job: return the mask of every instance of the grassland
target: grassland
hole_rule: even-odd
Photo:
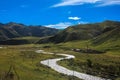
[[[81,72],[93,75],[107,78],[111,78],[113,80],[120,80],[120,43],[119,39],[115,41],[109,40],[104,43],[100,44],[102,45],[97,44],[93,44],[91,40],[83,41],[75,41],[63,43],[55,44],[51,43],[43,44],[29,44],[13,46],[2,46],[5,48],[1,48],[0,51],[0,76],[2,79],[9,70],[11,64],[14,68],[15,66],[15,70],[11,70],[15,73],[13,74],[16,75],[15,71],[16,71],[21,80],[71,80],[74,78],[62,74],[60,74],[47,67],[40,64],[39,62],[46,59],[59,57],[61,56],[50,55],[38,54],[33,51],[41,49],[49,52],[60,53],[71,54],[75,56],[77,58],[69,60],[64,60],[57,63],[59,64],[70,69]],[[105,53],[99,54],[93,54],[77,52],[72,51],[72,49],[85,49],[88,48],[96,50],[105,51]],[[80,80],[76,78],[75,78],[73,79],[76,80]],[[30,39],[28,36],[28,40]]]
[[[34,52],[35,50],[40,49],[40,47],[35,45],[30,44],[32,45],[28,45],[14,46],[5,46],[1,49],[0,50],[0,79],[5,80],[11,80],[10,77],[11,76],[6,74],[9,73],[10,65],[13,68],[10,71],[11,72],[12,72],[15,77],[15,79],[13,80],[71,80],[72,78],[72,77],[61,74],[58,73],[54,71],[48,67],[44,66],[40,64],[40,61],[43,60],[51,58],[59,57],[61,56],[50,55],[38,54]],[[80,79],[74,78],[75,80],[79,80]]]
[[[32,44],[32,43],[36,43],[39,39],[40,41],[40,37],[39,37],[27,36],[29,37],[24,37],[12,38],[15,40],[25,40]]]
[[[72,70],[73,70],[89,74],[98,76],[106,78],[109,78],[113,80],[119,80],[120,78],[120,43],[119,39],[115,41],[111,40],[109,40],[104,43],[100,44],[102,45],[93,44],[91,40],[83,41],[75,41],[63,43],[57,44],[48,44],[40,45],[44,47],[45,46],[50,46],[50,47],[45,49],[46,51],[58,53],[62,53],[75,55],[77,57],[74,59],[69,60],[65,60],[58,62],[60,66],[61,65]],[[85,49],[88,48],[101,51],[105,51],[105,53],[97,54],[99,53],[92,53],[94,54],[87,53],[75,52],[71,50],[74,49]]]
[[[10,78],[13,80],[13,76],[16,76],[14,80],[73,80],[73,77],[63,75],[58,73],[47,67],[40,64],[40,61],[46,59],[59,57],[61,56],[50,55],[38,54],[33,51],[41,49],[49,52],[60,53],[71,54],[75,56],[76,57],[75,59],[65,60],[58,62],[61,65],[70,69],[89,74],[102,77],[109,78],[113,80],[120,80],[120,26],[119,28],[120,23],[119,22],[109,21],[104,21],[106,22],[93,24],[77,25],[72,27],[72,26],[60,32],[54,36],[50,36],[42,38],[29,36],[30,37],[21,37],[8,40],[2,41],[0,41],[0,44],[5,45],[7,45],[2,47],[4,48],[0,48],[0,80],[10,80]],[[87,49],[94,50],[104,52],[104,53],[92,53],[86,52],[88,53],[80,52],[76,52],[71,49],[89,50]],[[13,37],[20,36],[15,33],[10,31],[10,33]],[[38,33],[37,32],[33,30],[36,34],[32,36],[38,35]],[[4,36],[3,34],[3,39],[2,38],[0,39],[4,40]],[[41,43],[47,43],[45,44],[39,44]],[[77,78],[74,78],[74,80],[77,80]],[[20,33],[23,34],[28,34],[26,33]],[[57,44],[53,44],[53,43],[59,43]],[[40,32],[39,29],[38,32]],[[52,43],[49,42],[54,42]],[[15,46],[10,46],[13,45]]]
[[[75,42],[70,42],[58,44],[62,47],[60,48],[66,49],[65,52],[66,54],[68,50],[69,55],[70,54],[72,54],[76,56],[76,58],[75,59],[60,61],[59,64],[68,68],[74,70],[81,72],[84,72],[85,73],[94,75],[107,78],[114,79],[112,80],[119,79],[120,77],[120,46],[119,41],[114,42],[108,41],[107,42],[100,45],[95,45],[90,42],[92,41],[75,41],[77,42],[73,41]],[[102,51],[105,51],[105,53],[99,54],[94,53],[94,54],[87,53],[75,52],[71,51],[71,49],[85,49],[89,47],[91,49]]]

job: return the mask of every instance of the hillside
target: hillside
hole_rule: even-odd
[[[21,24],[10,22],[11,23],[4,24],[0,23],[0,40],[5,40],[18,37],[32,36],[37,37],[41,37],[54,35],[59,31],[57,29],[44,27],[45,26],[27,26],[23,24]]]
[[[27,36],[29,37],[23,37],[13,38],[8,40],[0,41],[0,44],[3,45],[18,45],[27,44],[31,44],[36,43],[39,39],[40,41],[40,37],[31,37]]]
[[[95,46],[97,46],[97,48],[101,48],[103,50],[117,50],[115,49],[119,50],[120,48],[120,26],[118,27],[117,27],[114,29],[104,33],[91,40],[92,41],[92,45]]]
[[[52,42],[57,43],[64,42],[76,40],[85,40],[92,39],[96,37],[112,30],[119,26],[120,26],[120,22],[112,21],[107,21],[109,20],[105,21],[101,23],[86,24],[83,24],[72,26],[69,27],[55,35],[51,37],[42,39],[37,43],[41,43]]]

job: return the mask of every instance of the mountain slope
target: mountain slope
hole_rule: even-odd
[[[37,41],[40,40],[40,37],[21,37],[17,38],[13,38],[8,40],[0,41],[0,44],[3,45],[16,45],[29,44],[33,44]]]
[[[108,41],[115,41],[120,39],[120,26],[114,29],[104,33],[94,39],[93,38],[93,42],[94,44],[98,44]]]
[[[112,21],[105,21],[101,23],[87,24],[77,25],[69,27],[66,29],[51,37],[42,39],[37,43],[41,43],[52,42],[57,43],[70,41],[77,40],[85,40],[92,39],[102,34],[110,31],[114,29],[119,26],[120,26],[120,22]]]
[[[114,49],[115,51],[116,49],[119,50],[120,48],[120,26],[118,27],[117,27],[114,29],[104,33],[98,36],[92,40],[92,44],[93,46],[97,46],[97,48],[101,48],[103,51],[103,49],[106,50]]]
[[[32,36],[39,37],[50,36],[55,34],[59,31],[57,29],[44,27],[42,26],[27,26],[23,24],[19,24],[11,22],[12,23],[4,24],[0,23],[0,40],[5,40],[18,37]]]

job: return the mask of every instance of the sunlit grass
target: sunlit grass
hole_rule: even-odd
[[[51,58],[60,57],[58,56],[52,55],[38,54],[33,51],[37,50],[35,46],[36,45],[21,45],[19,46],[9,46],[5,48],[1,49],[0,50],[0,77],[4,77],[5,75],[9,70],[10,66],[15,67],[15,71],[16,71],[21,80],[69,80],[70,78],[71,77],[61,74],[60,74],[53,70],[41,64],[40,65],[40,61]],[[32,55],[34,55],[34,58],[32,58]],[[75,80],[80,80],[76,78]],[[16,76],[16,73],[13,74]],[[14,70],[11,71],[14,72]]]

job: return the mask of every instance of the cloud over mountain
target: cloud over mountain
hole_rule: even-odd
[[[61,22],[57,24],[56,24],[44,25],[47,27],[53,28],[62,29],[67,28],[67,27],[72,25],[72,23],[68,22]]]

